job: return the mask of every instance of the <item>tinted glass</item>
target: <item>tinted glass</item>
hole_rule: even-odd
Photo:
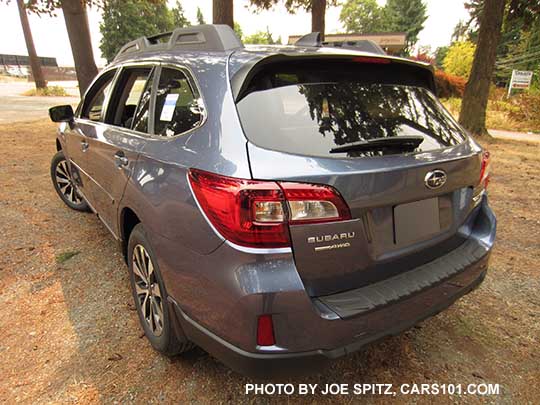
[[[164,68],[161,73],[156,98],[155,114],[154,133],[163,136],[171,136],[183,133],[197,126],[202,120],[201,108],[198,96],[195,95],[187,78],[183,72],[179,70]]]
[[[238,111],[247,137],[258,146],[275,150],[305,155],[331,157],[355,156],[374,156],[389,152],[384,150],[354,151],[330,153],[332,149],[354,143],[378,138],[408,136],[422,136],[424,140],[415,151],[427,151],[455,145],[463,141],[464,137],[460,128],[428,89],[409,85],[366,83],[349,79],[342,81],[303,83],[294,83],[296,77],[289,75],[275,75],[272,88],[250,92],[238,104]]]
[[[137,107],[145,88],[145,87],[152,68],[128,68],[123,70],[117,82],[113,96],[112,95],[107,121],[109,123],[126,128],[131,128]]]
[[[89,91],[85,100],[81,117],[89,119],[93,121],[104,121],[103,113],[105,100],[106,100],[111,89],[112,81],[114,77],[115,71],[109,71],[102,76]]]
[[[153,79],[154,75],[151,75],[146,84],[145,89],[140,98],[140,101],[135,115],[133,120],[132,129],[141,132],[149,132],[148,124],[149,120],[149,116],[151,99],[151,95]]]

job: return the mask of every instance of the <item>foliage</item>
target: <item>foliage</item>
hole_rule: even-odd
[[[444,69],[447,73],[465,78],[468,78],[470,74],[475,52],[475,46],[472,42],[464,41],[462,42],[456,42],[451,45],[444,59],[443,64]]]
[[[65,251],[67,252],[62,252],[56,255],[56,261],[58,264],[62,264],[81,253],[79,252],[81,251]]]
[[[200,25],[206,24],[204,17],[204,16],[200,7],[197,7],[197,15],[196,13],[197,23]]]
[[[347,0],[342,7],[339,19],[343,24],[347,32],[369,33],[378,32],[386,31],[386,21],[384,17],[384,8],[379,6],[376,0]]]
[[[191,25],[190,21],[185,17],[184,12],[182,5],[179,0],[176,0],[175,7],[171,10],[173,19],[174,26],[177,28],[186,27]]]
[[[442,47],[438,47],[435,51],[435,64],[439,69],[443,68],[443,63],[449,49],[449,46],[440,46]]]
[[[446,73],[441,70],[435,70],[435,80],[437,92],[437,96],[441,98],[462,97],[465,89],[466,82],[464,78]]]
[[[255,7],[256,10],[268,10],[272,8],[279,3],[283,3],[283,4],[288,12],[293,14],[300,9],[310,12],[312,8],[312,0],[249,0],[251,6]],[[327,0],[327,7],[337,5],[338,0]]]
[[[123,45],[130,41],[142,36],[149,36],[174,29],[174,19],[173,12],[167,8],[166,0],[108,0],[105,4],[103,10],[103,18],[100,24],[100,31],[102,35],[102,39],[100,45],[103,57],[109,62],[113,59]]]
[[[28,0],[24,2],[27,10],[36,14],[40,15],[44,14],[52,16],[56,16],[56,10],[62,9],[61,0]],[[89,7],[93,7],[102,8],[106,0],[79,0],[85,5]],[[10,0],[5,1],[9,3]]]
[[[418,41],[418,36],[424,27],[424,24],[427,18],[427,7],[423,0],[388,0],[385,7],[385,17],[388,21],[388,31],[405,32],[406,34],[406,39],[407,47],[406,49],[407,55]]]
[[[237,35],[240,39],[241,40],[243,40],[244,36],[243,31],[239,23],[235,22],[234,23],[234,30]]]
[[[281,40],[275,41],[272,36],[272,35],[267,27],[266,31],[257,31],[255,34],[251,35],[245,37],[244,42],[247,44],[267,44],[272,45],[277,44],[281,44]]]
[[[510,112],[509,116],[517,121],[530,123],[530,126],[536,131],[540,132],[540,93],[536,92],[529,92],[520,94],[509,99],[509,103],[517,107]]]
[[[36,89],[37,88],[33,88],[23,93],[24,96],[53,96],[58,97],[69,96],[69,95],[63,87],[59,86],[48,86],[48,87]]]
[[[376,0],[347,0],[342,9],[340,16],[340,20],[345,26],[347,32],[371,32],[375,31],[386,32],[406,32],[406,48],[405,53],[409,54],[412,49],[417,42],[419,33],[423,29],[427,16],[427,7],[423,0],[387,0],[385,7],[380,7]]]

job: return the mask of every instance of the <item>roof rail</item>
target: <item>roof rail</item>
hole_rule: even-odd
[[[129,54],[130,55],[147,50],[166,50],[177,49],[197,51],[226,51],[243,47],[243,44],[234,31],[227,25],[221,25],[206,24],[202,25],[194,26],[183,28],[178,28],[171,32],[163,33],[148,37],[141,37],[130,42],[123,46],[115,57],[114,60]]]

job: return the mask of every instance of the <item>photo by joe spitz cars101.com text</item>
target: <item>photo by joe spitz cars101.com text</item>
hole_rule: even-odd
[[[331,360],[343,356],[385,336],[398,333],[443,310],[483,282],[495,236],[497,222],[488,204],[489,155],[458,125],[434,95],[434,75],[429,65],[387,55],[372,42],[363,41],[344,47],[321,43],[316,32],[302,38],[293,46],[244,46],[228,26],[202,25],[129,42],[93,82],[75,112],[69,105],[50,109],[51,120],[60,123],[51,171],[54,187],[65,204],[76,210],[95,212],[121,246],[128,265],[133,296],[144,333],[154,348],[166,355],[176,355],[199,346],[235,370],[248,375],[267,376],[318,371]]]

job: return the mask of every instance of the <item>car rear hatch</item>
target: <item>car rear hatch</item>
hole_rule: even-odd
[[[241,85],[234,82],[238,112],[248,141],[247,145],[253,179],[329,185],[333,187],[350,209],[350,217],[345,220],[289,225],[292,247],[298,271],[310,296],[322,296],[360,287],[412,269],[437,258],[460,245],[467,235],[459,229],[473,208],[473,197],[477,194],[482,161],[480,148],[469,138],[434,96],[431,71],[424,66],[389,58],[350,55],[338,57],[284,57],[264,60],[243,73]]]

